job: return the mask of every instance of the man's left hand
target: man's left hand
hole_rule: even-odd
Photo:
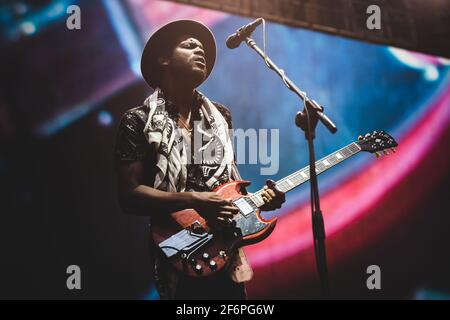
[[[275,210],[281,208],[282,205],[285,201],[285,193],[279,190],[276,186],[274,181],[272,180],[267,180],[262,192],[261,195],[265,203],[261,208],[261,210],[266,211],[270,211]]]

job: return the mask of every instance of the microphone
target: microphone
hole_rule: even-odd
[[[252,22],[238,29],[237,32],[229,36],[226,41],[226,44],[229,49],[234,49],[240,46],[240,45],[245,39],[251,35],[256,28],[258,26],[262,23],[263,19],[262,18],[258,18]]]

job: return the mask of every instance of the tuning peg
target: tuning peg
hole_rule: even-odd
[[[383,154],[385,155],[389,155],[389,152],[387,150],[383,150]]]
[[[391,151],[394,153],[396,153],[396,149],[395,148],[391,148]]]
[[[367,134],[363,137],[366,138],[368,138],[372,135],[369,133],[365,133]]]
[[[363,140],[363,136],[361,135],[359,135],[358,138],[358,140]]]
[[[374,154],[377,159],[381,157],[381,154],[379,152],[375,152]]]
[[[376,135],[378,132],[377,131],[373,131],[373,135]]]

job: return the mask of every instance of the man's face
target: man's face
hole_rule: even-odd
[[[189,36],[183,36],[178,38],[175,45],[170,58],[169,56],[167,67],[172,76],[182,79],[192,81],[195,87],[199,85],[205,80],[207,73],[205,54],[202,43],[196,38]]]

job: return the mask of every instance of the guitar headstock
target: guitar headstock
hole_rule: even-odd
[[[385,155],[389,154],[388,149],[395,153],[395,149],[398,145],[394,138],[387,133],[383,131],[378,132],[374,131],[372,134],[368,133],[364,136],[359,136],[356,142],[360,147],[362,151],[370,152],[374,154],[378,157],[381,156],[382,151]]]

